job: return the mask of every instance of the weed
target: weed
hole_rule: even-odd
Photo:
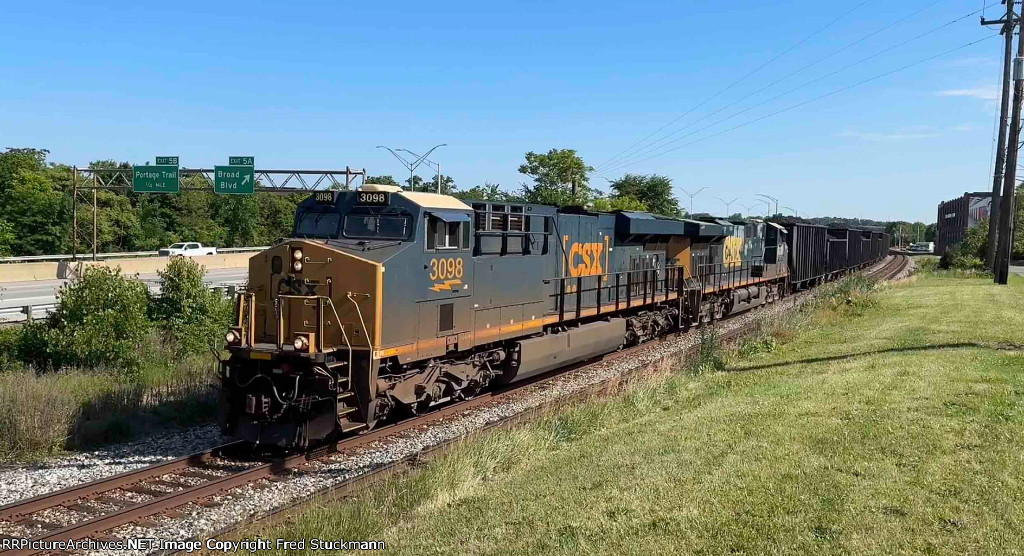
[[[697,354],[689,368],[689,373],[694,376],[698,376],[706,373],[724,370],[726,366],[723,357],[723,350],[720,342],[718,333],[713,323],[701,327],[699,331]]]

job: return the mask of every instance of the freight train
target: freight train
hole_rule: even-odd
[[[318,191],[297,207],[293,235],[250,258],[248,287],[237,298],[235,325],[225,335],[230,356],[220,364],[219,422],[224,433],[252,444],[298,450],[372,428],[378,423],[427,410],[431,406],[472,396],[488,386],[508,384],[675,331],[773,302],[796,289],[809,287],[875,261],[888,252],[889,237],[878,232],[745,220],[667,218],[643,212],[621,211],[610,213],[510,202],[464,202],[450,196],[368,184],[354,191]]]

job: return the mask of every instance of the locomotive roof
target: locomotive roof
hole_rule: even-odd
[[[431,209],[465,210],[470,212],[471,208],[460,200],[452,196],[433,193],[405,191],[402,191],[397,193],[423,208]]]

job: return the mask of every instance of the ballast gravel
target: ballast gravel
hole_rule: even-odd
[[[525,388],[509,398],[436,421],[417,432],[385,439],[355,451],[326,458],[278,476],[277,481],[261,481],[240,487],[210,499],[217,504],[188,504],[176,509],[176,517],[155,516],[144,526],[129,524],[111,531],[113,536],[122,538],[143,537],[170,540],[205,538],[238,522],[258,517],[307,498],[333,486],[441,443],[464,436],[488,425],[614,377],[647,367],[665,358],[677,357],[699,341],[699,334],[689,333],[650,343],[624,357],[609,356],[603,360],[569,371],[547,382]],[[204,426],[173,434],[162,435],[100,451],[88,452],[56,459],[37,465],[10,467],[0,470],[0,502],[5,504],[75,484],[97,479],[213,447],[223,441],[215,426]],[[724,334],[747,325],[761,313],[778,314],[792,310],[815,295],[812,291],[791,296],[769,307],[744,314],[719,324],[719,331]],[[18,536],[22,527],[0,522],[0,532]],[[140,552],[118,551],[98,554],[144,554]]]

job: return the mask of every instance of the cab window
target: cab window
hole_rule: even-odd
[[[400,215],[386,215],[349,213],[345,218],[343,231],[346,238],[369,239],[400,240],[407,238],[409,217]]]
[[[446,222],[434,216],[430,215],[427,220],[426,247],[427,250],[453,250],[467,247],[463,242],[463,229],[466,225],[462,222]]]

